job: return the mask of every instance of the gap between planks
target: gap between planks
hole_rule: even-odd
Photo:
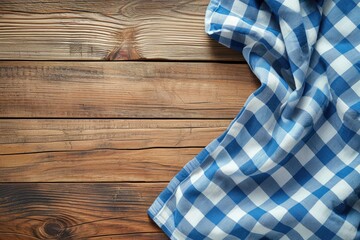
[[[162,181],[169,181],[178,171],[210,142],[224,132],[231,120],[117,120],[102,119],[98,120],[76,120],[72,119],[64,120],[56,120],[36,119],[32,120],[2,119],[0,123],[0,145],[0,182],[94,182],[129,181],[133,182]]]

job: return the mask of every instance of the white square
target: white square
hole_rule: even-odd
[[[358,27],[345,15],[344,15],[342,19],[335,24],[334,27],[345,37],[346,37]]]
[[[298,1],[288,0],[284,0],[282,4],[284,6],[285,6],[290,9],[294,11],[290,11],[292,12],[300,12],[300,6]]]
[[[252,112],[255,113],[261,108],[265,105],[265,104],[256,97],[254,97],[248,102],[247,106],[247,110]]]
[[[243,124],[237,123],[239,122],[234,122],[231,126],[229,130],[228,129],[228,134],[234,137],[235,139],[236,137],[240,132],[243,127]]]
[[[299,203],[300,202],[301,202],[309,196],[311,195],[311,192],[310,192],[304,188],[302,186],[296,193],[291,196],[292,199]]]
[[[338,75],[341,75],[354,65],[343,55],[338,56],[333,62],[331,62],[330,66],[336,71]]]
[[[203,176],[204,176],[204,172],[202,168],[198,168],[191,174],[190,179],[190,180],[193,185]]]
[[[338,231],[337,234],[338,237],[342,239],[355,239],[357,233],[357,229],[351,224],[349,222],[345,221],[344,223]]]
[[[310,239],[310,237],[313,237],[313,232],[311,231],[302,224],[300,223],[296,225],[293,229],[295,231],[304,239]]]
[[[229,26],[233,27],[236,27],[238,25],[239,19],[238,17],[231,16],[227,16],[223,24],[224,26],[231,27]]]
[[[264,123],[263,128],[267,130],[266,131],[270,134],[268,135],[273,135],[273,132],[275,127],[277,123],[277,122],[273,115],[272,114],[266,123]]]
[[[324,185],[329,181],[336,175],[331,171],[330,171],[326,166],[322,168],[314,175],[314,177],[317,181],[323,185]]]
[[[293,177],[284,167],[280,167],[278,170],[271,175],[272,177],[280,187],[283,187],[287,182],[293,178]]]
[[[246,212],[242,210],[239,206],[235,206],[227,215],[227,217],[231,219],[235,222],[239,222],[239,220],[247,214]]]
[[[269,195],[265,193],[261,187],[258,187],[248,195],[249,200],[257,206],[259,207],[260,206],[268,200],[270,199]]]
[[[208,199],[210,201],[215,205],[223,199],[226,195],[226,193],[216,184],[212,182],[210,182],[206,189],[201,193],[206,196]]]
[[[346,199],[354,190],[345,180],[341,179],[336,185],[331,188],[331,191],[342,201]]]
[[[280,240],[292,240],[287,236],[285,235],[281,237]]]
[[[299,141],[297,141],[289,134],[287,132],[285,136],[279,145],[281,148],[282,149],[287,152],[290,152],[294,147],[297,143]]]
[[[283,207],[279,205],[269,211],[268,213],[270,214],[279,221],[287,214],[288,210]]]
[[[349,110],[349,106],[340,98],[337,98],[336,107],[337,113],[340,119],[343,120],[345,112],[347,112]]]
[[[275,73],[274,73],[270,70],[268,73],[268,75],[266,79],[267,79],[267,87],[268,87],[274,92],[276,92],[277,89],[280,81],[279,80],[279,76]]]
[[[304,166],[305,166],[307,162],[309,162],[315,155],[313,151],[306,145],[304,145],[295,155],[295,157],[299,160],[303,167]]]
[[[324,143],[328,143],[337,133],[337,131],[332,125],[329,121],[327,121],[318,129],[317,133]]]
[[[266,158],[263,164],[259,167],[258,166],[259,171],[263,172],[267,172],[276,167],[278,164],[270,158]],[[265,155],[264,153],[264,157],[265,159]]]
[[[185,239],[188,237],[185,235],[176,228],[175,229],[172,234],[171,239]]]
[[[226,165],[221,166],[220,170],[226,175],[229,176],[239,171],[239,166],[234,162],[236,161],[231,160],[227,162],[229,163],[224,164]]]
[[[351,86],[351,88],[359,98],[360,96],[360,81],[356,81],[356,83]],[[359,51],[360,53],[360,48]],[[360,47],[360,44],[359,45]]]
[[[176,190],[175,195],[176,204],[178,204],[180,200],[183,196],[183,193],[180,185]]]
[[[270,232],[272,231],[272,230],[262,225],[261,223],[257,222],[256,223],[252,229],[251,228],[251,233],[257,233],[255,234],[265,235]]]
[[[320,224],[324,224],[327,220],[331,214],[332,211],[320,200],[314,204],[314,205],[309,211],[309,212],[314,218],[318,220]]]
[[[232,39],[233,37],[233,33],[235,32],[225,29],[221,31],[221,37],[227,39]],[[228,47],[230,47],[230,41],[223,41],[223,45],[224,44]]]
[[[226,233],[218,227],[216,225],[210,233],[209,233],[207,237],[211,239],[224,239],[229,235]]]
[[[321,55],[325,53],[334,48],[333,44],[332,44],[326,39],[327,38],[323,36],[321,37],[320,37],[316,44],[316,49],[319,53]]]
[[[240,16],[244,16],[245,12],[248,8],[249,6],[243,2],[241,1],[234,1],[231,11],[232,12]]]
[[[159,212],[159,213],[154,217],[158,219],[162,226],[163,225],[167,222],[167,221],[172,215],[172,211],[165,205]]]
[[[204,217],[203,213],[198,209],[194,206],[193,205],[184,217],[189,223],[190,224],[194,227],[196,227],[196,226]]]
[[[243,148],[243,149],[247,155],[248,155],[250,159],[253,159],[256,154],[261,151],[262,151],[262,146],[253,138],[251,138],[248,142]]]
[[[211,154],[210,152],[210,156],[214,159],[218,158],[217,157],[220,153],[220,152],[224,150],[224,148],[220,145],[217,147],[216,148]]]

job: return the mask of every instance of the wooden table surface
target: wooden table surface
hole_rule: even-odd
[[[219,45],[204,33],[204,13],[209,0],[107,0],[1,0],[0,8],[0,239],[167,239],[148,217],[146,211],[171,178],[208,143],[223,132],[242,107],[247,98],[259,85],[240,54]]]

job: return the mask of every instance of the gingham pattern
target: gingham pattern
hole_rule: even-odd
[[[261,86],[249,98],[244,107],[223,134],[212,142],[178,173],[149,209],[148,213],[170,238],[175,239],[360,239],[359,227],[360,217],[360,73],[360,3],[352,1],[315,1],[275,0],[269,1],[241,0],[211,0],[206,13],[206,30],[209,35],[224,45],[242,52],[251,69],[261,82]]]

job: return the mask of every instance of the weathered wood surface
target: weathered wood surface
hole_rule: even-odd
[[[71,151],[94,150],[108,150],[106,149],[121,150],[163,148],[203,147],[209,143],[209,141],[220,135],[226,128],[230,124],[230,120],[156,120],[142,119],[138,120],[80,119],[53,120],[41,119],[0,119],[0,155],[13,154],[26,154],[34,152],[48,152]]]
[[[204,31],[204,16],[208,0],[156,0],[152,1],[144,0],[110,0],[105,2],[101,0],[40,0],[36,1],[18,0],[2,0],[0,6],[0,59],[43,60],[111,60],[162,59],[172,60],[242,61],[241,54],[228,49],[222,46],[209,38]]]
[[[51,120],[7,119],[0,121],[0,182],[47,182],[92,181],[96,182],[107,181],[168,181],[205,146],[224,131],[231,120],[76,120]]]
[[[134,184],[122,183],[21,183],[8,184],[0,184],[0,239],[9,240],[26,239],[141,239],[153,240],[158,239],[167,239],[147,216],[146,211],[156,197],[167,184],[161,183],[138,183]]]
[[[0,62],[0,117],[37,118],[231,118],[235,117],[248,97],[258,86],[258,81],[250,72],[247,66],[240,64],[151,62],[21,62]]]

